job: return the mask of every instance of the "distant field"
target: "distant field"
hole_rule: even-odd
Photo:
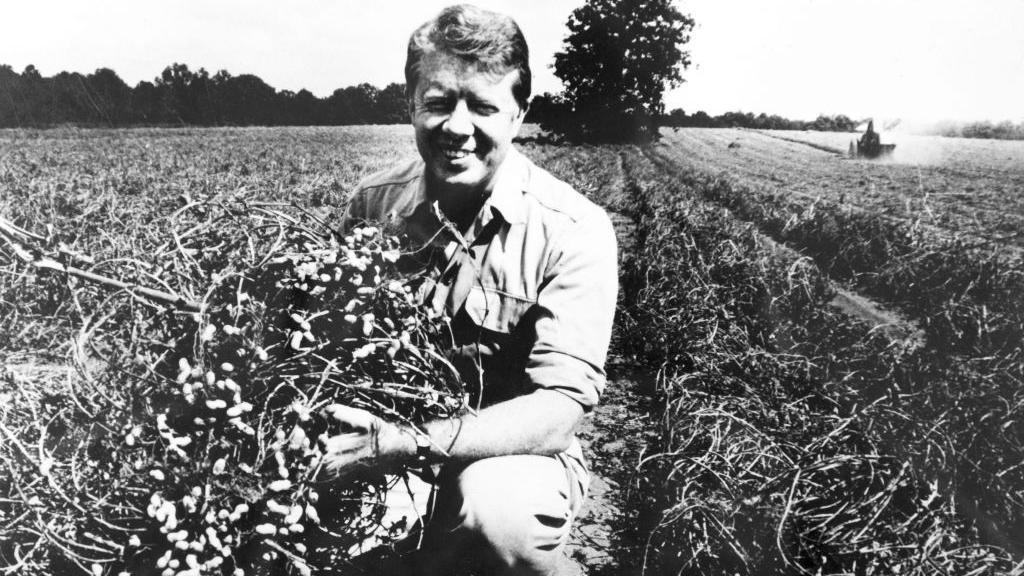
[[[882,134],[882,142],[898,144],[894,154],[883,162],[887,163],[929,166],[942,166],[953,169],[960,169],[968,172],[981,170],[1024,174],[1024,142],[1018,141],[957,138],[938,136],[925,136],[892,132]],[[759,131],[767,136],[791,139],[831,148],[840,153],[847,153],[850,142],[859,138],[861,133],[818,132],[814,131],[769,131]]]
[[[747,184],[772,188],[812,200],[821,197],[897,218],[916,220],[952,233],[964,233],[985,238],[1004,238],[1020,246],[1024,240],[1024,142],[955,139],[940,137],[909,137],[898,141],[895,155],[886,161],[847,158],[846,151],[853,134],[817,132],[757,131],[733,129],[685,129],[677,131],[666,130],[664,141],[657,150],[675,163],[706,172],[724,175]]]

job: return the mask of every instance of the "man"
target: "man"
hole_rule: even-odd
[[[352,432],[330,438],[324,465],[336,475],[356,467],[421,462],[443,464],[434,512],[425,531],[428,553],[421,554],[416,566],[426,573],[441,573],[467,554],[480,551],[498,574],[557,574],[571,524],[585,496],[588,475],[574,430],[583,415],[595,406],[605,385],[604,363],[609,342],[617,290],[615,235],[606,213],[532,163],[511,146],[527,111],[531,79],[526,41],[516,23],[506,16],[465,5],[450,7],[412,33],[406,67],[407,95],[420,159],[366,179],[358,186],[345,217],[347,227],[358,221],[379,222],[423,247],[408,258],[430,273],[421,297],[451,317],[456,346],[452,360],[462,374],[479,408],[456,420],[427,423],[424,433],[392,425],[354,408],[334,405],[330,412]]]

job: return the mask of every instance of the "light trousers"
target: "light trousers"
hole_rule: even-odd
[[[437,480],[432,505],[427,505],[425,495],[435,487],[423,481],[399,482],[386,496],[390,521],[400,520],[404,516],[409,525],[421,520],[425,525],[417,550],[409,555],[402,572],[423,576],[445,575],[472,570],[474,574],[515,575],[558,575],[579,574],[578,567],[566,557],[565,548],[573,522],[585,499],[589,476],[583,464],[571,456],[560,454],[555,456],[515,455],[483,459],[463,466],[448,465],[442,468]]]

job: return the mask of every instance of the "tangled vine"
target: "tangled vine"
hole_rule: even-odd
[[[373,227],[356,228],[342,237],[309,218],[262,210],[243,218],[236,209],[211,219],[190,239],[195,245],[228,247],[203,253],[178,242],[174,265],[164,266],[156,276],[172,287],[189,271],[194,286],[206,274],[207,287],[199,313],[184,313],[122,297],[114,308],[84,329],[77,348],[80,361],[88,349],[105,360],[102,374],[60,391],[29,387],[9,373],[5,377],[0,453],[0,556],[3,572],[55,570],[70,565],[95,574],[156,574],[175,576],[311,573],[312,568],[345,560],[346,550],[371,536],[385,537],[403,526],[382,526],[380,496],[389,479],[374,471],[338,482],[320,475],[324,438],[342,431],[325,409],[338,403],[365,409],[380,417],[414,427],[429,419],[451,417],[465,408],[466,400],[459,376],[443,354],[452,341],[446,318],[417,303],[422,276],[400,272],[401,243]]]

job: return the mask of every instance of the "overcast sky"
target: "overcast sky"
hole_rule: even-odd
[[[731,110],[774,113],[795,118],[812,118],[821,113],[919,120],[1024,120],[1024,0],[677,0],[677,6],[698,20],[689,48],[695,65],[685,73],[688,83],[667,95],[667,107],[717,114]],[[205,0],[0,0],[0,62],[20,70],[32,63],[46,76],[63,70],[89,73],[100,67],[111,67],[129,84],[152,79],[171,62],[183,62],[191,68],[256,74],[278,89],[308,89],[321,97],[340,87],[366,82],[379,86],[402,81],[405,44],[412,29],[451,2],[446,0]],[[561,47],[568,15],[582,0],[477,0],[478,5],[508,12],[519,21],[530,43],[537,92],[560,90],[560,85],[549,69],[554,53]]]

